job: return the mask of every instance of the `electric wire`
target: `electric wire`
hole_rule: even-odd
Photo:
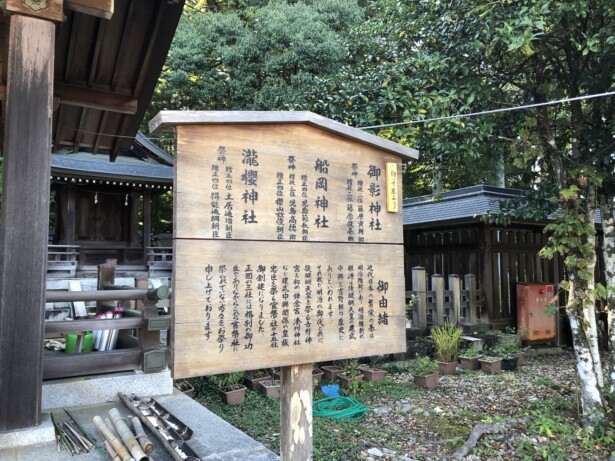
[[[313,415],[339,420],[346,420],[356,422],[363,421],[366,417],[368,407],[355,399],[347,397],[332,397],[318,400],[313,403]]]
[[[561,104],[571,102],[610,96],[615,95],[615,91],[609,92],[575,97],[526,105],[503,108],[463,114],[459,114],[434,118],[417,120],[369,126],[359,127],[359,129],[364,130],[400,126],[454,119],[471,117],[475,116],[528,109],[533,108]]]

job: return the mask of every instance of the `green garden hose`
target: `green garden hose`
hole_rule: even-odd
[[[341,420],[347,420],[356,422],[360,422],[366,418],[367,406],[352,398],[346,397],[331,397],[315,401],[313,404],[313,416],[319,416]]]

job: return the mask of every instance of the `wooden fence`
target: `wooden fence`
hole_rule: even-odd
[[[483,294],[483,300],[485,318],[496,328],[503,328],[507,325],[516,325],[516,286],[517,282],[532,283],[558,283],[565,275],[562,259],[555,257],[552,261],[539,257],[539,251],[547,242],[547,236],[540,225],[512,228],[505,228],[492,226],[482,223],[451,229],[420,229],[406,230],[404,237],[406,256],[406,281],[412,280],[412,268],[419,266],[424,267],[428,275],[441,273],[446,280],[450,274],[474,274]]]
[[[454,274],[448,276],[448,286],[445,290],[445,279],[442,275],[434,274],[429,279],[425,267],[413,267],[412,272],[412,283],[411,290],[406,292],[407,306],[407,317],[411,320],[411,329],[424,330],[431,326],[441,326],[447,322],[469,326],[474,326],[487,322],[483,296],[477,285],[477,277],[472,274],[467,274],[462,277]]]

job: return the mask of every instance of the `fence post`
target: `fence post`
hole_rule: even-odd
[[[450,320],[451,324],[459,324],[461,319],[461,280],[459,275],[453,274],[449,274],[449,288],[452,292],[452,306],[450,316]]]
[[[468,292],[468,304],[467,317],[469,317],[465,320],[469,323],[476,323],[478,320],[477,312],[477,308],[476,297],[477,299],[476,276],[473,274],[465,274],[465,282],[466,288]]]
[[[433,320],[434,326],[443,326],[445,322],[444,315],[444,280],[442,275],[438,274],[433,274],[431,278],[432,284],[432,290],[435,296],[435,311],[433,315]]]
[[[426,271],[424,267],[419,266],[412,268],[412,283],[413,291],[417,291],[418,300],[416,306],[416,318],[413,319],[416,323],[415,327],[421,329],[426,328],[427,322],[426,313],[427,315],[426,306],[427,303],[426,294],[427,289],[426,284]]]

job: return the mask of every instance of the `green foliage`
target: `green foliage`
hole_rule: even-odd
[[[230,372],[232,373],[227,373],[216,375],[211,376],[207,379],[219,389],[226,389],[228,390],[237,388],[238,384],[243,379],[244,372]]]
[[[457,360],[459,343],[463,330],[461,327],[446,322],[444,326],[432,328],[431,332],[436,350],[436,355],[438,361],[445,362],[452,362]]]
[[[427,376],[434,373],[438,371],[438,366],[436,362],[430,358],[426,356],[417,356],[415,364],[411,368],[414,375],[421,376]]]
[[[242,7],[226,7],[222,13],[214,13],[212,9],[203,13],[184,16],[179,26],[164,70],[159,82],[150,110],[150,116],[163,109],[224,110],[265,110],[282,109],[298,102],[300,90],[304,85],[312,85],[316,76],[332,72],[347,61],[347,57],[340,37],[350,24],[359,22],[362,17],[361,9],[354,0],[315,0],[311,1],[255,1],[231,2]]]
[[[468,358],[473,358],[482,356],[482,353],[471,347],[469,347],[459,352],[459,356],[461,357]]]

